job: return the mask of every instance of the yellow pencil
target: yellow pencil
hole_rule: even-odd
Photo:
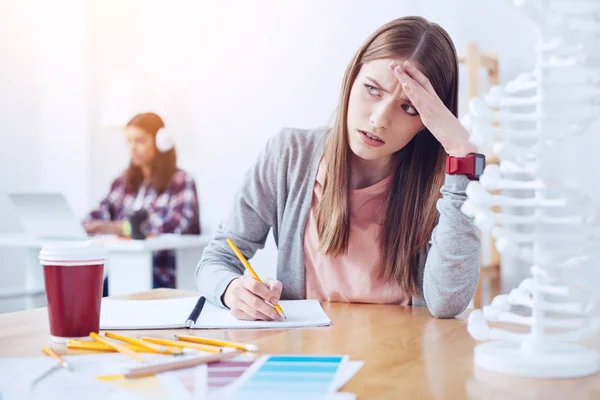
[[[236,255],[255,280],[264,285],[263,281],[260,278],[253,269],[247,260],[232,240],[228,237],[227,242],[228,244]],[[273,306],[278,313],[285,319],[286,319],[285,313],[279,304],[272,304],[268,303]]]
[[[193,349],[205,352],[217,353],[222,352],[222,349],[219,347],[188,342],[176,341],[169,340],[149,337],[143,337],[142,340],[147,342],[165,345],[170,346],[175,346],[177,347]]]
[[[42,345],[42,352],[46,355],[54,358],[59,361],[61,367],[68,369],[70,369],[70,365],[57,353],[52,349],[44,345]]]
[[[137,361],[143,361],[143,357],[139,354],[127,347],[122,344],[112,341],[95,333],[96,332],[91,332],[89,336],[101,343],[105,344],[121,353],[122,353],[132,358]]]
[[[176,335],[178,340],[204,344],[208,345],[226,347],[234,348],[239,350],[251,352],[258,352],[260,348],[256,345],[252,344],[245,344],[225,341],[194,336],[182,335]]]
[[[41,381],[45,379],[56,371],[63,369],[65,369],[69,371],[73,371],[71,365],[64,360],[61,356],[52,349],[44,345],[42,347],[42,352],[46,355],[51,357],[59,361],[59,364],[51,368],[46,370],[47,371],[40,375],[31,382],[31,387],[32,389]]]
[[[169,347],[148,342],[141,340],[118,334],[110,332],[106,332],[104,336],[114,339],[122,341],[129,344],[134,345],[145,348],[151,350],[156,353],[162,354],[181,355],[183,354],[183,351],[177,348]]]
[[[109,346],[99,342],[72,340],[67,341],[67,348],[71,349],[84,350],[106,352],[118,352]],[[142,347],[131,344],[125,344],[123,345],[129,348],[134,351],[141,353],[156,353],[156,352],[147,348]]]

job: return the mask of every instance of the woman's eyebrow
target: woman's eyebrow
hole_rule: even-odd
[[[385,93],[390,94],[389,90],[385,89],[377,80],[371,77],[368,76],[364,77]],[[402,94],[400,97],[400,99],[412,105],[412,103],[408,97],[403,93]]]
[[[383,91],[388,94],[390,94],[389,90],[385,89],[378,81],[373,78],[367,76],[366,79],[370,81],[376,86]]]

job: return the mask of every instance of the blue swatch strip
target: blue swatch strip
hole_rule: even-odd
[[[303,362],[316,363],[334,363],[338,364],[342,361],[342,357],[337,356],[331,357],[323,357],[317,356],[313,357],[307,356],[270,356],[266,363],[273,362],[290,362],[299,363]]]
[[[337,365],[326,366],[304,365],[294,365],[290,364],[286,365],[270,365],[269,363],[265,363],[258,371],[272,372],[270,371],[285,372],[302,372],[313,373],[327,373],[334,374],[337,370]]]
[[[303,382],[299,385],[290,385],[290,383],[267,381],[263,382],[252,380],[243,388],[246,390],[264,390],[265,392],[276,391],[280,393],[285,393],[293,389],[293,393],[300,392],[325,392],[329,387],[331,382],[321,382],[311,383]]]
[[[269,380],[273,381],[288,382],[290,381],[297,382],[301,381],[306,382],[330,382],[333,377],[329,374],[278,374],[257,372],[252,378],[252,380],[257,380],[264,381]]]
[[[274,395],[281,399],[281,395],[285,394],[287,400],[298,398],[307,399],[322,399],[328,394],[343,357],[335,356],[270,356],[254,375],[241,386],[235,393],[234,399],[258,399],[265,400]]]

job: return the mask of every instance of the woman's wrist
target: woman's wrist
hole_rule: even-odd
[[[449,156],[458,157],[465,157],[471,153],[473,153],[477,152],[477,148],[473,145],[469,143],[464,143],[466,144],[459,145],[452,148],[446,149],[446,151]]]
[[[456,120],[457,124],[444,135],[445,141],[442,145],[449,156],[460,157],[466,157],[469,153],[477,152],[477,148],[469,140],[469,132]]]

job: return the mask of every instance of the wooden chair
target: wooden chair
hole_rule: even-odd
[[[465,57],[459,57],[459,63],[466,65],[468,77],[467,82],[468,94],[467,98],[469,102],[473,98],[481,95],[480,90],[480,71],[483,67],[487,72],[487,89],[494,85],[499,85],[498,57],[496,53],[482,54],[476,43],[470,43],[467,47],[467,51]],[[485,284],[489,282],[489,298],[491,299],[502,292],[501,271],[501,262],[500,255],[496,249],[493,238],[488,234],[481,234],[482,245],[480,275],[479,282],[473,300],[474,308],[481,308],[484,303],[483,289]],[[487,164],[498,164],[500,160],[493,154],[486,154],[486,158]],[[497,211],[496,207],[491,209]]]

